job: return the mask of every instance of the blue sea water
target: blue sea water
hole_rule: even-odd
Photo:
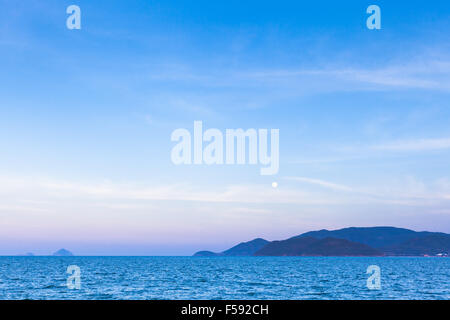
[[[450,258],[383,258],[283,257],[215,257],[211,258],[195,257],[0,257],[0,299],[171,299],[240,299],[244,300],[255,299],[450,299]],[[367,268],[371,265],[378,265],[381,270],[381,290],[371,290],[367,289]],[[67,269],[68,265],[78,265],[81,270],[81,289],[70,290],[67,286]]]

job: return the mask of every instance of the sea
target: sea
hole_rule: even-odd
[[[64,300],[68,299],[87,300],[156,300],[160,299],[169,300],[299,300],[336,299],[340,300],[417,299],[450,299],[450,258],[382,257],[0,257],[0,300]],[[379,281],[373,281],[376,276]]]

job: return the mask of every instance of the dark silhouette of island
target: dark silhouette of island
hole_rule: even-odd
[[[386,254],[391,255],[404,255],[408,256],[429,255],[431,256],[436,255],[448,255],[450,252],[450,235],[446,234],[432,234],[426,236],[410,239],[402,243],[384,247],[383,250]]]
[[[198,252],[193,256],[204,256],[208,257],[215,256],[250,256],[254,255],[257,251],[261,249],[265,246],[271,242],[264,239],[258,238],[248,242],[243,242],[225,251],[220,253],[216,253],[209,251],[202,251]]]
[[[418,232],[407,229],[391,227],[352,227],[333,231],[325,230],[307,232],[285,240],[269,242],[263,239],[256,239],[249,242],[244,242],[232,248],[221,253],[216,253],[209,251],[199,251],[194,256],[210,257],[215,256],[447,256],[450,252],[450,234],[434,232]]]
[[[414,238],[421,238],[433,234],[438,234],[440,233],[424,232],[417,232],[412,230],[392,227],[352,227],[332,231],[324,230],[308,232],[295,237],[313,237],[319,239],[331,237],[362,243],[375,248],[380,248],[396,244],[399,244]]]
[[[296,238],[283,241],[276,241],[272,242],[254,254],[256,256],[325,256],[383,256],[382,252],[363,244],[342,239],[332,238],[317,239],[310,237],[304,237],[302,238]]]
[[[62,257],[75,256],[71,252],[65,249],[61,249],[59,250],[54,253],[53,252],[53,256],[58,256]]]

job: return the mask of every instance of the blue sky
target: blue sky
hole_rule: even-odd
[[[318,1],[308,4],[297,1],[96,1],[0,1],[0,254],[15,254],[31,251],[41,255],[65,247],[79,254],[145,255],[190,254],[199,249],[222,250],[233,244],[256,237],[280,239],[313,229],[384,225],[450,232],[450,103],[450,7],[446,1],[345,1]],[[202,120],[205,128],[280,128],[280,172],[275,176],[259,176],[259,166],[175,166],[170,159],[172,131],[178,128],[192,129],[194,120]],[[76,3],[82,11],[82,30],[66,29],[66,7]],[[366,8],[373,3],[381,7],[382,30],[366,29]],[[278,189],[271,188],[272,181],[278,182]]]

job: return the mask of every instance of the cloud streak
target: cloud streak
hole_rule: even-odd
[[[388,65],[384,67],[371,69],[346,67],[342,68],[331,68],[294,70],[293,69],[271,70],[243,74],[243,75],[257,80],[269,82],[286,81],[294,81],[304,79],[322,78],[328,84],[331,80],[333,84],[337,79],[355,83],[376,85],[382,88],[413,88],[435,90],[450,91],[450,61],[425,61],[420,64],[412,63],[405,65]]]
[[[424,151],[441,150],[450,149],[450,138],[438,138],[436,139],[422,139],[401,141],[397,141],[376,145],[370,148],[374,150],[389,151]]]
[[[322,180],[303,177],[287,177],[284,179],[288,180],[302,182],[306,183],[320,186],[329,189],[337,191],[345,191],[350,192],[354,191],[354,189],[350,187],[343,185],[338,184]]]
[[[153,209],[158,209],[153,204],[165,202],[195,202],[207,204],[250,204],[260,206],[262,210],[267,204],[312,205],[347,205],[376,203],[413,205],[418,204],[424,204],[434,201],[448,200],[448,188],[441,182],[436,184],[436,190],[429,190],[422,184],[416,181],[408,180],[395,184],[389,188],[389,184],[380,188],[364,186],[354,187],[319,179],[303,177],[284,177],[284,181],[301,182],[303,186],[281,184],[277,190],[266,184],[232,185],[220,187],[206,191],[202,187],[186,184],[180,184],[153,186],[144,186],[130,183],[126,184],[118,184],[109,182],[101,183],[77,183],[52,180],[10,179],[0,178],[0,198],[3,202],[0,211],[13,211],[30,207],[30,203],[36,203],[35,210],[39,211],[70,203],[84,203],[89,206],[96,207],[101,206],[122,209],[144,208],[151,203]],[[324,191],[311,189],[307,185],[320,186]]]

